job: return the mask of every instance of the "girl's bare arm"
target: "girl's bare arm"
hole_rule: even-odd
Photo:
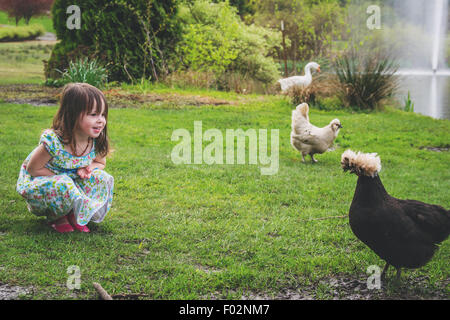
[[[56,175],[50,170],[44,167],[52,157],[48,152],[43,144],[40,144],[37,148],[31,157],[27,165],[26,169],[30,174],[30,175],[34,177],[39,176],[47,176]]]
[[[96,168],[103,170],[105,168],[106,164],[106,157],[99,157],[99,156],[95,158],[91,164],[90,167],[92,170]]]

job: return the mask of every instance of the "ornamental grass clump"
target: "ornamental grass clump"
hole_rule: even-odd
[[[63,72],[58,69],[56,70],[62,74],[61,82],[63,85],[69,83],[77,82],[86,83],[90,84],[98,88],[103,88],[107,81],[107,73],[106,69],[99,65],[96,59],[90,60],[87,58],[82,58],[75,61],[76,62],[70,61],[69,64],[69,68]]]
[[[363,110],[374,110],[379,106],[381,101],[392,96],[396,91],[398,87],[398,80],[395,74],[398,68],[395,61],[386,55],[374,53],[374,54],[359,55],[353,51],[335,59],[334,68],[337,78],[337,88],[338,94],[346,106]]]

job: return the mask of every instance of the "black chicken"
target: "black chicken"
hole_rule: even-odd
[[[392,197],[386,191],[378,175],[381,168],[381,162],[376,153],[370,154],[356,153],[348,149],[342,155],[341,162],[342,168],[358,175],[358,179],[352,203],[349,212],[349,222],[353,233],[382,259],[387,262],[381,276],[383,280],[389,265],[394,266],[397,270],[397,280],[401,274],[401,268],[418,268],[424,266],[432,257],[438,248],[438,244],[445,240],[450,235],[450,211],[440,206],[428,204],[414,200],[403,200]]]

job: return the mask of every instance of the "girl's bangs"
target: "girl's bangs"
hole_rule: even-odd
[[[106,102],[106,100],[102,93],[96,90],[89,90],[88,88],[87,93],[87,104],[86,113],[90,113],[93,111],[101,112],[101,106],[103,103],[105,116],[106,117],[108,113],[108,106]],[[94,111],[94,107],[95,105],[95,109]]]

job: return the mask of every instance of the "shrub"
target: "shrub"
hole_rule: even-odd
[[[388,57],[381,54],[373,53],[370,55],[359,55],[353,50],[344,54],[336,59],[334,67],[338,82],[338,93],[341,99],[347,106],[371,110],[375,109],[383,99],[390,97],[394,94],[398,87],[398,81],[394,74],[397,70],[396,63]]]
[[[33,39],[44,34],[45,30],[43,26],[38,24],[33,25],[17,27],[0,27],[0,42],[12,41],[29,40]]]
[[[230,71],[222,74],[216,81],[216,88],[220,90],[233,91],[237,93],[247,94],[248,93],[258,93],[275,94],[276,92],[274,86],[276,84],[265,83],[259,80],[252,77],[248,74],[243,74],[240,72]]]
[[[184,34],[183,41],[179,43],[177,52],[180,58],[181,68],[204,72],[208,70],[213,72],[217,81],[217,86],[224,89],[232,89],[227,87],[227,83],[235,82],[236,75],[240,74],[243,79],[251,79],[266,84],[273,83],[279,76],[277,65],[271,56],[277,47],[281,45],[281,33],[253,25],[248,26],[244,24],[236,13],[236,9],[228,4],[228,2],[212,3],[206,0],[196,0],[191,5],[183,5],[179,13],[184,24]]]
[[[215,74],[211,71],[195,71],[188,69],[190,70],[178,70],[169,74],[164,80],[167,85],[172,86],[183,88],[196,88],[217,89],[216,83],[217,85]]]
[[[305,88],[300,86],[295,85],[290,87],[286,92],[286,93],[290,98],[293,105],[297,105],[302,103],[304,102],[310,104],[315,102],[315,97],[316,95],[315,88],[311,83],[311,85]]]
[[[215,74],[219,74],[223,73],[237,56],[238,50],[232,40],[233,34],[231,28],[236,27],[231,24],[224,23],[227,25],[226,30],[218,31],[214,25],[192,24],[186,26],[185,30],[186,32],[183,43],[180,47],[184,62],[191,70],[200,71],[212,70]]]
[[[160,76],[168,73],[169,60],[181,35],[181,29],[177,17],[177,0],[55,0],[52,10],[53,22],[57,35],[61,40],[55,47],[45,69],[47,78],[55,78],[59,76],[55,70],[68,68],[69,61],[82,57],[97,58],[103,65],[107,66],[110,80],[132,82],[142,78],[151,78],[156,81]],[[69,30],[66,25],[67,15],[66,10],[71,5],[76,5],[80,7],[81,13],[81,30]]]
[[[255,1],[253,0],[229,0],[230,5],[236,7],[238,12],[241,17],[241,18],[245,18],[245,16],[253,14],[255,11]],[[213,2],[221,2],[224,0],[213,0]]]
[[[278,65],[272,57],[272,55],[277,47],[281,47],[281,33],[273,31],[267,28],[258,27],[254,25],[247,26],[242,24],[241,32],[237,41],[237,45],[240,50],[239,50],[237,58],[231,63],[230,70],[235,71],[248,76],[248,77],[266,84],[272,83],[279,79],[279,72],[277,66]]]
[[[342,101],[336,96],[331,96],[333,97],[329,97],[319,98],[315,104],[314,107],[318,108],[319,110],[323,110],[330,111],[342,109],[343,107]]]

